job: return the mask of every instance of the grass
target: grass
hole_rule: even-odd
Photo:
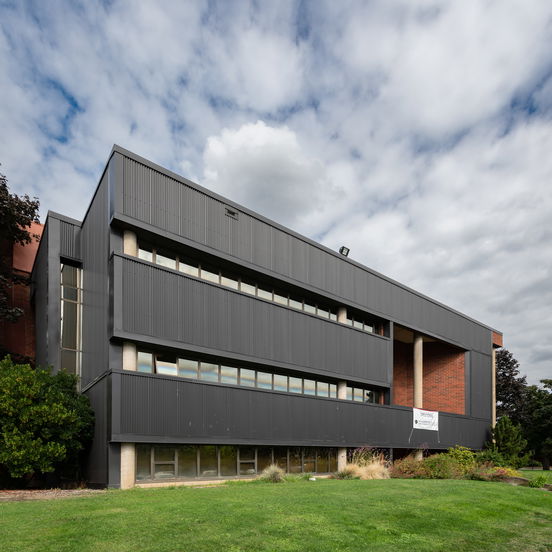
[[[544,475],[547,479],[547,483],[552,484],[552,470],[540,470],[524,469],[519,470],[523,477],[530,479],[535,479],[536,477]]]
[[[237,484],[204,488],[135,489],[130,491],[109,491],[103,494],[78,498],[0,504],[0,548],[1,552],[50,551],[60,552],[181,551],[314,551],[318,552],[335,551],[421,552],[432,551],[546,551],[552,549],[552,493],[537,489],[514,487],[499,483],[443,480],[404,480],[360,481],[319,480],[315,482]]]

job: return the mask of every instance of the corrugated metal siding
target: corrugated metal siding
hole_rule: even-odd
[[[108,369],[109,290],[108,283],[109,229],[107,224],[108,216],[108,170],[101,181],[93,202],[90,207],[80,233],[81,237],[83,276],[82,363],[82,385],[84,386]]]
[[[109,397],[108,388],[109,378],[106,376],[85,392],[89,399],[95,414],[95,421],[93,443],[87,459],[86,476],[89,484],[105,486],[108,482],[108,436],[107,431],[108,425]]]
[[[60,222],[60,252],[61,256],[79,260],[81,256],[80,249],[80,226],[72,224],[66,221],[62,220]]]
[[[49,324],[48,309],[48,252],[49,224],[46,224],[41,239],[41,243],[39,247],[33,270],[33,284],[34,300],[35,322],[35,334],[36,364],[39,366],[48,366],[48,328]]]
[[[491,412],[492,360],[491,356],[482,354],[475,352],[470,352],[470,364],[471,371],[470,375],[471,395],[471,410],[472,416],[491,419]]]
[[[440,413],[440,432],[416,430],[412,433],[412,410],[399,407],[381,407],[344,401],[328,400],[208,384],[190,381],[134,374],[113,374],[121,379],[120,425],[111,437],[115,441],[242,443],[335,446],[374,446],[407,448],[425,445],[431,448],[444,448],[458,444],[473,448],[481,448],[486,439],[488,422]]]
[[[225,204],[219,200],[126,157],[123,162],[123,214],[215,249],[273,272],[319,289],[360,305],[370,311],[380,313],[402,323],[457,342],[466,348],[486,353],[490,351],[490,330],[413,293],[366,270],[334,257],[329,253],[248,214],[239,211],[238,221],[225,215]]]
[[[358,378],[388,383],[388,366],[391,361],[391,349],[389,340],[285,308],[136,260],[115,256],[115,280],[121,270],[123,285],[122,330],[129,333],[145,335],[208,348],[250,356],[252,360],[256,358],[295,365],[304,370],[313,369],[326,372],[332,376]]]

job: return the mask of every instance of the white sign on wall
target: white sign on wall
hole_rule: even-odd
[[[438,412],[436,411],[420,410],[422,409],[413,408],[413,429],[420,429],[436,431],[439,431],[438,424]]]

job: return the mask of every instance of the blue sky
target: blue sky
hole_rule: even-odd
[[[43,215],[50,209],[81,218],[114,142],[332,247],[348,244],[351,257],[498,329],[533,384],[552,373],[552,4],[537,0],[385,1],[240,2],[68,1],[0,2],[0,162],[14,192],[39,196]]]

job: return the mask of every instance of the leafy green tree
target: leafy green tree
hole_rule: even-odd
[[[492,431],[492,442],[487,444],[487,447],[494,451],[499,453],[511,467],[521,467],[528,461],[529,455],[524,453],[527,443],[523,436],[521,426],[514,424],[508,416],[503,416],[498,421]]]
[[[526,437],[528,441],[528,445],[537,460],[541,461],[544,469],[549,471],[552,458],[552,380],[540,380],[544,387],[531,386],[527,388],[525,395],[525,403],[523,419],[524,431]]]
[[[496,354],[496,385],[497,417],[508,416],[515,423],[522,423],[524,403],[524,395],[527,387],[526,376],[519,377],[519,363],[507,349],[499,349]]]
[[[77,465],[79,453],[83,450],[92,437],[94,416],[87,397],[76,392],[76,376],[62,372],[52,375],[48,369],[34,369],[27,365],[14,364],[9,355],[0,362],[0,465],[12,478],[19,478],[36,473],[52,472],[59,466]]]

